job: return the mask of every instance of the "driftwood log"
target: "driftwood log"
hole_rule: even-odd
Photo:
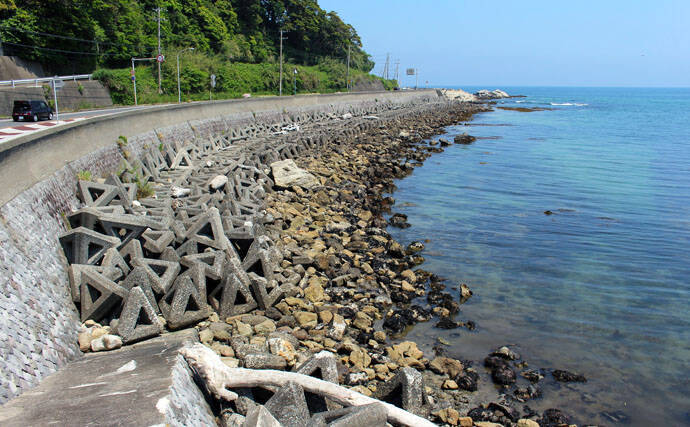
[[[388,420],[395,423],[410,426],[434,426],[436,425],[425,419],[391,404],[374,399],[333,383],[305,375],[296,373],[273,370],[257,370],[241,368],[230,368],[222,362],[218,355],[202,344],[195,345],[181,349],[180,353],[184,356],[188,363],[204,380],[209,392],[217,398],[229,401],[237,399],[238,395],[228,389],[247,387],[272,386],[281,387],[289,382],[294,382],[298,384],[306,391],[326,397],[344,406],[358,406],[378,402],[385,406]]]

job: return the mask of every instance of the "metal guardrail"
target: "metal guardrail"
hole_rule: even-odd
[[[32,79],[21,79],[0,81],[0,86],[10,86],[14,88],[18,85],[34,84],[35,87],[38,87],[40,83],[44,82],[49,83],[54,80],[62,80],[60,81],[72,80],[74,81],[79,80],[92,79],[92,74],[79,74],[81,75],[58,76],[52,77],[48,77]]]

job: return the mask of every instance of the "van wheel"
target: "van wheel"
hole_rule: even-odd
[[[53,114],[52,111],[49,115],[49,120],[53,120]]]
[[[38,115],[34,114],[33,117],[33,121],[36,122],[38,121]]]

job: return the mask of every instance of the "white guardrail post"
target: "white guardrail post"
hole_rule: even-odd
[[[85,79],[92,80],[92,74],[82,74],[78,75],[61,76],[41,78],[29,79],[16,79],[10,80],[0,81],[0,86],[10,86],[14,89],[17,85],[26,84],[33,84],[37,87],[40,82],[44,82],[49,83],[53,80],[71,80],[76,81]]]

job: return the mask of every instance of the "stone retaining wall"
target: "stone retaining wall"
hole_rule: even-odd
[[[113,142],[63,166],[49,177],[35,184],[15,197],[0,208],[0,339],[5,343],[0,349],[0,404],[39,383],[43,378],[71,361],[81,357],[76,338],[79,317],[70,296],[67,273],[67,263],[57,239],[58,234],[66,230],[64,215],[81,206],[75,195],[78,172],[88,170],[95,176],[101,176],[119,169],[124,159],[122,152],[126,150],[130,160],[139,158],[147,151],[162,144],[175,146],[206,141],[211,137],[223,134],[240,138],[248,132],[269,132],[273,130],[270,125],[318,116],[323,119],[348,112],[359,115],[392,107],[400,103],[413,101],[427,103],[437,98],[434,92],[413,96],[388,97],[388,102],[381,102],[375,96],[356,98],[349,97],[347,102],[285,106],[281,109],[266,110],[258,112],[240,112],[206,119],[192,120],[148,131],[132,136],[124,149]]]

